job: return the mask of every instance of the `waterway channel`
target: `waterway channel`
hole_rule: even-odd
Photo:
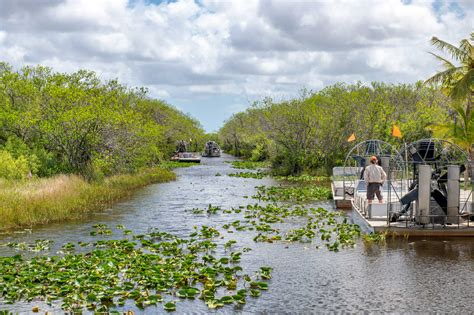
[[[236,171],[229,162],[235,158],[225,154],[222,158],[204,159],[201,164],[188,168],[175,169],[179,177],[174,182],[151,185],[136,192],[133,197],[106,210],[92,215],[86,220],[38,227],[29,232],[0,235],[0,243],[13,242],[31,242],[37,239],[46,239],[55,241],[54,253],[66,242],[91,241],[91,225],[101,222],[110,226],[123,225],[137,233],[146,233],[151,227],[184,237],[190,234],[195,226],[207,225],[219,228],[224,236],[220,243],[235,238],[241,248],[247,247],[253,249],[242,255],[241,265],[244,269],[255,270],[256,266],[271,266],[273,270],[268,291],[264,291],[259,298],[248,298],[246,304],[237,306],[228,305],[216,310],[210,310],[202,300],[182,300],[177,303],[176,313],[210,313],[271,314],[366,312],[427,313],[471,313],[474,309],[474,241],[468,238],[438,239],[390,239],[383,245],[368,245],[361,241],[353,248],[332,252],[323,247],[317,248],[313,243],[255,243],[252,239],[254,234],[246,231],[227,234],[220,226],[233,220],[232,215],[215,214],[210,216],[193,214],[192,208],[206,208],[211,204],[226,209],[256,202],[247,196],[254,195],[256,185],[279,185],[271,178],[258,179],[229,177],[225,175]],[[0,305],[0,310],[9,310],[15,313],[29,313],[34,305],[39,305],[42,312],[48,311],[60,312],[60,308],[48,306],[38,301],[31,303],[18,303],[14,305]],[[149,314],[166,313],[160,305],[140,310],[131,303],[120,309]],[[320,202],[312,205],[334,210],[333,202]],[[0,255],[14,255],[16,251],[6,247],[0,247]]]

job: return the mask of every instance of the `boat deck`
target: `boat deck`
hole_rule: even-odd
[[[461,199],[460,208],[467,216],[463,217],[459,216],[451,218],[451,222],[457,223],[446,223],[448,217],[444,217],[444,223],[438,221],[443,221],[443,216],[435,216],[434,214],[429,223],[423,225],[415,223],[408,218],[405,220],[393,222],[389,222],[388,215],[389,206],[394,211],[400,211],[401,205],[394,192],[396,188],[391,191],[391,199],[385,186],[382,192],[384,203],[379,203],[375,200],[369,205],[365,195],[366,193],[362,187],[358,187],[351,202],[352,208],[352,215],[353,221],[361,226],[362,230],[369,233],[374,232],[379,232],[402,236],[457,236],[470,237],[474,236],[474,221],[468,221],[469,215],[472,214],[472,196],[471,191],[461,190],[460,195]],[[397,190],[400,196],[406,193],[406,190]]]
[[[358,224],[364,232],[370,233],[374,232],[385,233],[396,236],[420,236],[443,237],[451,236],[474,237],[474,222],[466,220],[457,224],[446,225],[438,224],[415,225],[407,221],[391,222],[387,222],[386,217],[384,221],[380,218],[372,220],[367,218],[355,207],[353,207],[352,217],[354,222]]]

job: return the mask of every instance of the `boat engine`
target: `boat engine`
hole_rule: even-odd
[[[463,150],[448,141],[433,139],[425,139],[413,143],[405,147],[401,154],[405,162],[405,169],[401,173],[405,179],[400,181],[401,186],[400,192],[406,191],[399,199],[401,206],[399,211],[392,211],[390,217],[391,222],[403,219],[410,218],[417,224],[424,225],[429,223],[446,224],[456,224],[461,219],[472,211],[472,189],[470,195],[461,194],[460,184],[462,179],[461,175],[466,169],[467,157]],[[471,198],[471,204],[467,201]]]

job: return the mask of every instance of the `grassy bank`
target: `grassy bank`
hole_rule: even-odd
[[[173,180],[177,177],[171,170],[159,168],[152,168],[130,175],[119,175],[108,178],[101,182],[90,183],[75,175],[61,175],[49,178],[34,179],[26,181],[5,181],[0,179],[0,230],[7,230],[22,227],[28,227],[38,224],[43,224],[71,219],[77,219],[92,211],[104,209],[118,200],[131,195],[134,190],[152,183],[164,182]]]

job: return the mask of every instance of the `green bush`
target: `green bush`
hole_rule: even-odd
[[[167,159],[174,150],[176,140],[192,139],[193,150],[199,150],[205,134],[198,121],[174,108],[163,101],[151,99],[144,88],[129,88],[115,80],[101,81],[99,76],[92,71],[80,70],[74,73],[58,73],[46,67],[25,67],[17,71],[7,64],[0,62],[0,149],[9,152],[14,160],[22,156],[28,161],[29,172],[40,177],[46,177],[62,173],[71,173],[78,174],[90,180],[125,173],[133,173],[144,167],[152,167]]]
[[[28,161],[25,157],[21,155],[16,159],[8,152],[4,150],[0,150],[0,177],[7,179],[25,179],[30,173],[29,165]]]

